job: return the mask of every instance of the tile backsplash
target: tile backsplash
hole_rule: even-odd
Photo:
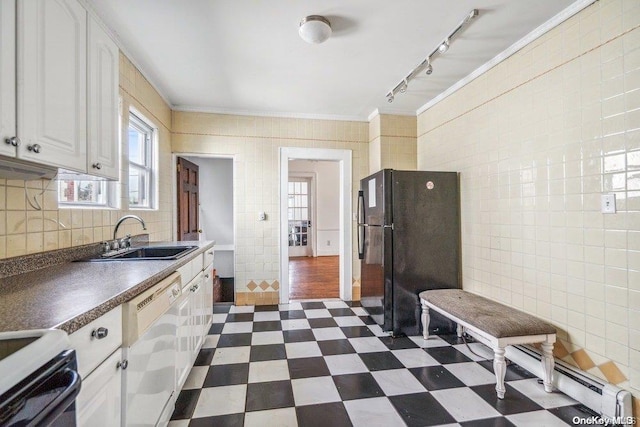
[[[160,174],[159,179],[159,202],[157,210],[141,211],[132,211],[121,209],[58,209],[56,181],[50,180],[21,181],[0,179],[0,259],[83,245],[112,238],[114,224],[123,214],[134,213],[143,217],[147,225],[151,240],[168,240],[173,236],[172,213],[171,174]],[[171,170],[171,143],[170,138],[171,110],[149,83],[122,53],[120,59],[120,93],[122,100],[123,121],[122,126],[123,131],[122,140],[126,142],[126,130],[128,126],[128,110],[131,105],[152,121],[158,130],[159,164],[161,170]],[[134,221],[126,221],[118,233],[140,234],[140,225]],[[127,169],[123,167],[126,161],[127,143],[122,143],[121,177],[126,175]],[[121,195],[127,194],[127,183],[117,183]],[[126,206],[127,199],[123,197],[120,205]]]

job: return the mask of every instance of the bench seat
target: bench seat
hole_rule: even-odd
[[[552,325],[524,312],[477,295],[458,289],[435,289],[421,292],[419,295],[422,307],[422,316],[423,338],[428,340],[429,320],[429,310],[433,309],[457,323],[457,332],[460,337],[464,331],[494,350],[494,370],[496,377],[496,390],[498,398],[503,399],[505,394],[504,377],[506,372],[505,347],[509,345],[541,343],[542,351],[542,362],[545,375],[543,379],[544,389],[548,392],[552,391],[552,376],[554,361],[552,353],[553,345],[556,339],[556,329]]]

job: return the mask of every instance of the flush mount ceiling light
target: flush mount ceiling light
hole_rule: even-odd
[[[299,34],[302,39],[308,43],[317,44],[324,42],[330,37],[332,33],[331,24],[325,17],[317,15],[310,15],[301,20],[299,27]]]
[[[479,13],[477,9],[472,9],[460,23],[430,54],[390,91],[386,95],[388,103],[393,103],[395,96],[398,92],[403,93],[407,91],[409,82],[424,70],[427,75],[431,75],[433,71],[432,60],[436,57],[445,53],[449,50],[450,45],[454,38],[461,33],[463,29],[469,25],[469,24]]]

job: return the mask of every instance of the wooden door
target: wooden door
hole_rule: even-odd
[[[177,160],[177,180],[178,198],[177,202],[178,208],[178,234],[177,238],[179,241],[188,240],[199,240],[199,199],[198,195],[199,181],[199,166],[185,159],[179,157]]]

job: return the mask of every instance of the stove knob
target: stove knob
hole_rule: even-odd
[[[94,338],[98,339],[102,339],[108,336],[108,329],[103,327],[100,327],[92,331],[91,336]]]

